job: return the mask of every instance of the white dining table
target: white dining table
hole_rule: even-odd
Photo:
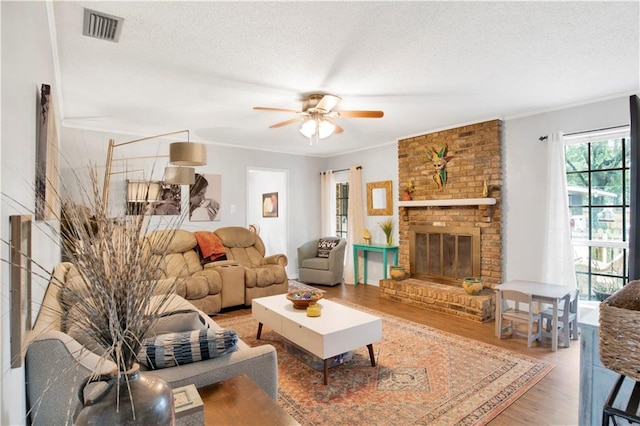
[[[558,343],[558,304],[575,289],[574,287],[562,285],[545,283],[525,280],[513,280],[497,285],[497,291],[508,290],[514,290],[531,295],[534,301],[551,304],[553,309],[552,324],[552,351],[557,351]],[[501,303],[497,303],[496,310],[497,319],[501,314],[502,308]],[[498,322],[496,319],[496,336],[499,336],[501,331],[498,328]],[[499,296],[497,300],[502,300]]]

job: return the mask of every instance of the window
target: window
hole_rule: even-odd
[[[336,185],[336,236],[345,239],[347,238],[347,222],[348,206],[349,182],[338,182]]]
[[[573,138],[568,135],[565,139],[565,150],[571,233],[578,286],[581,298],[591,300],[602,300],[619,288],[627,281],[628,275],[627,269],[628,249],[630,178],[629,164],[630,160],[629,132],[625,132],[598,136],[581,135]]]

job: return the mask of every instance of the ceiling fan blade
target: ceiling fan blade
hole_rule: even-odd
[[[335,134],[338,134],[343,132],[345,130],[340,126],[331,118],[327,116],[324,116],[323,120],[324,120],[330,123],[335,126],[334,131],[331,133]]]
[[[337,117],[348,118],[380,118],[384,116],[384,111],[336,111],[335,113]]]
[[[282,108],[262,107],[253,107],[254,110],[273,111],[284,112],[297,113],[300,111],[295,110]]]
[[[298,117],[278,123],[269,126],[269,128],[277,128],[290,124],[297,122],[302,121],[306,118],[303,117]]]
[[[336,96],[330,95],[324,95],[320,101],[319,101],[315,107],[317,109],[329,112],[330,111],[341,101],[341,98]]]

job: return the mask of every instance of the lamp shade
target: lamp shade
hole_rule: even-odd
[[[199,166],[206,165],[206,159],[207,155],[206,150],[206,146],[203,144],[188,142],[175,142],[170,144],[170,157],[169,162],[174,165],[183,166]]]
[[[195,183],[195,168],[189,167],[172,167],[170,166],[165,168],[165,177],[164,181],[169,184],[184,185],[191,185]]]

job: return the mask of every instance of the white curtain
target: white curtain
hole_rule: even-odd
[[[363,192],[362,175],[361,168],[356,166],[351,166],[349,170],[348,221],[348,226],[346,254],[346,263],[344,277],[345,283],[354,284],[353,244],[362,240],[362,235],[364,227],[364,215]],[[359,279],[362,280],[363,274],[363,265],[359,265]],[[362,263],[360,258],[358,262]]]
[[[321,219],[322,237],[336,235],[336,187],[335,176],[333,172],[329,170],[321,173]]]
[[[547,149],[548,154],[547,158],[548,170],[546,196],[547,203],[545,215],[546,219],[544,251],[542,269],[542,281],[550,283],[566,285],[577,287],[573,251],[570,234],[570,218],[566,177],[564,141],[562,132],[555,132],[550,136]]]

